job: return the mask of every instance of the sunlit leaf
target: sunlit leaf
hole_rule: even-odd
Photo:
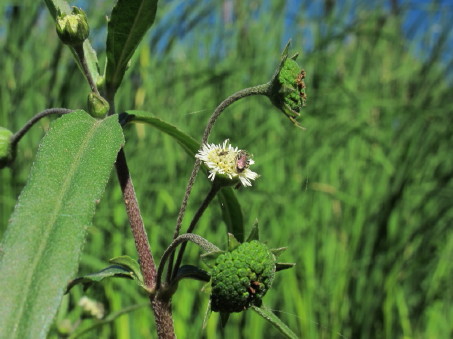
[[[107,54],[106,85],[108,90],[112,93],[116,92],[122,80],[128,64],[135,50],[147,31],[152,25],[155,18],[157,7],[157,0],[118,0],[112,12],[108,25],[107,43],[106,50]]]
[[[76,272],[87,228],[91,223],[96,204],[102,196],[118,151],[124,142],[122,131],[116,116],[97,121],[82,110],[63,116],[55,121],[41,143],[27,183],[20,196],[1,243],[0,274],[1,279],[0,298],[0,338],[45,338],[68,282]]]

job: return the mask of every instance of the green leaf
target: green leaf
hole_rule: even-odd
[[[119,0],[113,9],[110,20],[108,24],[108,29],[106,49],[107,55],[106,82],[107,89],[112,93],[115,93],[121,82],[127,67],[128,63],[137,47],[147,31],[153,24],[155,18],[157,7],[157,0]]]
[[[114,264],[120,265],[132,272],[134,276],[133,278],[137,280],[141,286],[145,286],[143,277],[142,275],[140,266],[137,260],[125,255],[117,257],[116,257],[109,260],[109,262],[110,262]]]
[[[1,279],[0,298],[0,338],[45,338],[68,282],[76,273],[79,259],[85,238],[86,229],[91,223],[96,203],[102,196],[118,152],[124,141],[122,130],[116,116],[97,121],[82,110],[63,116],[53,122],[49,131],[40,144],[28,181],[21,194],[1,243],[0,274]]]
[[[263,305],[261,307],[255,306],[250,307],[257,313],[279,330],[285,337],[292,339],[298,339],[299,337],[285,324],[269,309]]]
[[[208,282],[210,281],[210,275],[204,270],[195,266],[191,265],[182,265],[178,270],[176,277],[176,281],[174,282],[178,282],[182,279],[188,278],[201,281]]]
[[[75,285],[80,284],[84,284],[84,290],[88,289],[93,283],[99,282],[106,278],[117,277],[123,278],[134,279],[134,273],[130,270],[123,266],[119,265],[111,265],[98,272],[79,277],[69,282],[65,293],[68,293]]]
[[[88,69],[94,82],[96,83],[100,75],[99,72],[99,66],[96,52],[89,41],[89,39],[86,39],[83,44],[83,50]],[[55,21],[58,13],[67,14],[71,14],[72,9],[68,2],[63,0],[44,0],[48,8],[50,13]],[[80,69],[83,70],[82,66],[78,57],[73,47],[68,46],[70,49]],[[83,75],[85,73],[82,71]]]
[[[125,124],[128,123],[146,123],[171,136],[177,141],[190,157],[194,158],[195,155],[200,148],[200,144],[193,138],[183,132],[173,125],[169,124],[158,118],[151,116],[151,114],[145,111],[138,111],[130,110],[120,116],[121,121]],[[220,190],[218,195],[223,218],[227,226],[227,231],[233,234],[239,242],[243,242],[244,238],[244,230],[242,210],[235,193],[232,187],[225,187]],[[206,168],[202,166],[202,167],[207,174]]]

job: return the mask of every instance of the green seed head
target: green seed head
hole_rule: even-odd
[[[254,305],[260,306],[263,297],[271,286],[273,281],[276,268],[276,258],[265,244],[261,243],[256,240],[242,244],[232,251],[224,253],[217,258],[214,266],[211,272],[211,282],[212,286],[211,299],[211,307],[213,311],[222,312],[240,312]]]
[[[58,15],[56,22],[56,30],[60,38],[63,43],[69,45],[74,46],[83,44],[84,40],[88,38],[89,32],[89,28],[87,18],[85,12],[79,8],[73,7],[71,14],[62,14]]]
[[[279,71],[272,83],[272,93],[270,97],[273,104],[278,108],[294,123],[296,118],[300,115],[300,111],[306,102],[305,83],[304,81],[305,77],[305,73],[293,58],[286,58],[282,63]]]
[[[6,129],[7,128],[0,127],[0,168],[2,168],[7,165],[12,161],[13,157],[13,153],[11,145],[11,138],[13,134],[10,130]]]

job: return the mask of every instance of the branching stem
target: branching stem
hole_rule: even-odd
[[[16,133],[12,136],[11,141],[11,146],[14,150],[20,140],[28,131],[34,124],[44,117],[51,115],[60,115],[67,114],[73,112],[73,110],[64,108],[51,108],[43,111],[37,114],[31,119]]]
[[[211,187],[210,191],[201,205],[195,214],[186,232],[187,233],[192,233],[199,220],[203,214],[210,203],[219,191],[222,186],[214,182]],[[174,267],[171,273],[170,267],[167,273],[167,281],[169,282],[175,278],[178,270],[181,264],[183,256],[187,243],[183,243],[179,251]]]

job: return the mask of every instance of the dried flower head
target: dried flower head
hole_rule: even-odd
[[[204,144],[202,148],[195,156],[197,158],[203,161],[209,170],[209,174],[208,178],[212,181],[217,177],[230,180],[232,185],[239,181],[244,186],[252,186],[251,181],[257,178],[258,174],[250,170],[249,168],[254,162],[248,153],[230,145],[228,139],[223,142],[223,145],[208,144]]]

